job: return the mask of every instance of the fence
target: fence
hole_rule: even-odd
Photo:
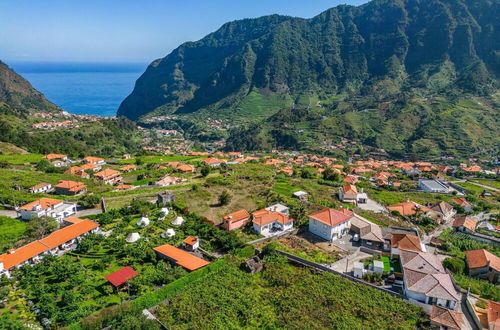
[[[283,232],[272,236],[260,238],[246,243],[246,245],[255,245],[266,242],[271,240],[289,236],[297,233],[298,229],[293,229],[291,230],[285,231]]]
[[[276,250],[276,252],[284,256],[289,260],[296,263],[321,271],[323,271],[335,274],[354,282],[358,283],[389,294],[393,296],[401,299],[405,300],[407,299],[403,295],[393,291],[374,285],[361,280],[346,274],[334,270],[317,263],[313,262],[291,254],[285,252],[280,250]]]

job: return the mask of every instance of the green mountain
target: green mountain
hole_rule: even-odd
[[[121,104],[118,114],[134,119],[150,113],[192,113],[206,108],[216,115],[218,109],[237,109],[256,94],[275,108],[285,107],[300,97],[328,100],[335,95],[345,94],[350,97],[375,95],[380,100],[390,99],[404,91],[428,95],[445,94],[459,95],[466,93],[485,95],[492,93],[498,86],[498,77],[500,73],[500,40],[497,36],[499,0],[375,0],[361,6],[340,6],[330,9],[311,19],[303,19],[276,15],[227,23],[217,31],[196,42],[185,43],[164,58],[154,61],[137,81],[134,91]],[[282,96],[283,102],[268,102],[277,95]]]
[[[34,89],[28,81],[15,72],[0,60],[0,114],[9,114],[19,116],[26,116],[30,111],[41,112],[45,112],[60,111],[61,109],[46,99],[43,94]]]

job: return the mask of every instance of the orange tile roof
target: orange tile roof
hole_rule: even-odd
[[[37,240],[15,250],[12,250],[7,253],[0,255],[0,262],[3,262],[4,268],[8,270],[18,265],[31,259],[36,256],[45,252],[49,250],[49,248]]]
[[[268,210],[264,209],[262,209],[252,213],[253,219],[252,221],[260,226],[264,226],[265,225],[276,221],[280,223],[285,224],[293,221],[293,219],[282,213]]]
[[[20,207],[21,209],[31,211],[36,205],[40,205],[42,209],[46,210],[52,206],[65,202],[63,200],[47,198],[42,198],[37,200],[36,200]]]
[[[183,243],[187,244],[188,245],[192,246],[198,242],[198,238],[197,237],[189,236],[185,239],[184,239]]]
[[[103,180],[116,177],[122,174],[118,171],[111,169],[106,169],[101,171],[100,171],[95,174],[94,177],[96,177],[102,180]]]
[[[155,248],[154,249],[156,252],[169,258],[175,261],[175,263],[191,271],[201,268],[211,263],[203,259],[197,257],[183,250],[177,248],[169,244],[166,244]]]
[[[79,167],[81,167],[81,169],[86,170],[92,170],[96,168],[96,166],[92,163],[85,163],[87,164],[83,164]]]
[[[72,192],[76,192],[82,190],[86,188],[86,186],[84,183],[80,182],[73,181],[67,180],[60,180],[58,184],[55,186],[56,188],[65,189]]]
[[[421,242],[420,240],[417,236],[413,235],[403,234],[392,234],[391,237],[391,246],[398,249],[402,250],[406,250],[420,252],[422,251],[421,246]]]
[[[479,268],[488,266],[494,269],[500,273],[500,258],[495,255],[484,249],[480,249],[478,250],[474,250],[466,251],[465,254],[467,262],[469,268]]]
[[[129,184],[120,184],[116,186],[116,189],[122,190],[126,190],[134,188],[134,186]]]
[[[329,208],[325,208],[321,210],[313,213],[309,215],[309,217],[316,220],[328,225],[332,227],[336,226],[351,219],[353,215],[353,212],[346,209],[337,210]]]
[[[416,210],[419,209],[423,211],[424,212],[428,212],[431,210],[430,209],[424,206],[423,206],[411,201],[407,201],[409,202],[405,202],[392,205],[386,207],[391,211],[395,211],[399,213],[403,216],[408,216],[416,214]]]
[[[225,163],[225,160],[213,158],[207,158],[202,162],[205,163],[207,165],[218,164]]]
[[[354,195],[358,193],[357,190],[356,186],[349,184],[347,184],[342,187],[344,194]]]
[[[348,183],[350,184],[354,184],[359,181],[358,180],[357,177],[356,177],[352,175],[349,175],[345,177],[343,181]]]
[[[458,205],[465,207],[467,206],[471,206],[471,204],[463,198],[455,197],[454,199],[453,197],[451,201],[457,204]]]
[[[488,312],[488,320],[489,328],[492,329],[496,329],[500,328],[500,303],[494,301],[488,300],[488,308],[487,306]]]
[[[88,163],[95,163],[100,162],[105,160],[103,158],[95,157],[94,157],[89,156],[84,158],[84,161]]]
[[[430,320],[434,322],[445,326],[446,328],[451,329],[459,330],[462,326],[462,322],[463,314],[446,308],[440,307],[433,304],[431,313]]]
[[[33,186],[28,189],[30,190],[35,190],[51,185],[48,183],[40,183],[38,184]]]
[[[64,220],[73,224],[54,232],[42,240],[32,242],[17,249],[7,253],[0,255],[0,262],[3,262],[5,269],[10,269],[58,246],[79,236],[99,226],[98,224],[90,220],[75,218],[69,218]]]
[[[130,165],[126,165],[120,168],[120,170],[125,172],[128,171],[132,171],[136,169],[137,167],[138,166],[132,164]]]
[[[74,223],[71,225],[63,228],[54,232],[40,241],[51,249],[55,248],[66,242],[70,241],[75,238],[96,228],[99,226],[97,223],[87,219],[81,219],[75,218],[82,221],[68,221]]]
[[[127,282],[129,280],[137,276],[138,274],[136,271],[129,266],[122,268],[121,269],[106,276],[105,277],[113,286],[118,287],[123,284]]]
[[[471,218],[466,216],[467,217],[459,217],[455,219],[453,223],[453,227],[457,227],[462,226],[472,231],[474,231],[477,225],[477,222]]]
[[[231,222],[237,222],[246,219],[250,217],[250,215],[245,209],[241,209],[241,210],[236,211],[226,215],[226,216],[223,217],[224,220],[228,220]]]
[[[194,166],[186,164],[182,164],[178,166],[177,167],[176,169],[182,172],[192,172],[194,170]]]
[[[50,153],[52,154],[46,154],[48,155],[44,156],[45,159],[50,160],[58,159],[62,159],[67,157],[67,155],[61,154],[56,154]]]

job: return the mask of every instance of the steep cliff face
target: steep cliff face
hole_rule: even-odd
[[[46,99],[43,94],[34,89],[28,81],[15,72],[4,63],[0,61],[0,113],[19,115],[26,115],[31,111],[39,111],[43,112],[50,111],[59,111],[62,110]]]
[[[265,94],[316,95],[321,99],[340,93],[361,96],[373,93],[389,96],[405,91],[436,94],[458,93],[487,94],[497,89],[500,66],[498,27],[499,1],[487,0],[374,0],[362,6],[341,6],[330,9],[311,19],[292,18],[276,15],[227,23],[217,31],[196,42],[185,43],[164,58],[154,61],[138,80],[133,92],[121,104],[118,114],[136,119],[153,111],[165,113],[191,113],[203,108],[217,109],[234,107],[252,91]]]

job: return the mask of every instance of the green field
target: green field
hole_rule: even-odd
[[[163,304],[156,308],[155,315],[171,329],[198,328],[282,328],[297,329],[330,328],[334,323],[337,328],[356,329],[377,329],[392,328],[396,323],[399,329],[412,329],[423,320],[422,312],[419,308],[379,291],[359,285],[329,273],[316,273],[306,268],[295,267],[276,257],[270,257],[266,260],[266,267],[262,273],[252,275],[240,270],[238,261],[229,262],[228,266],[207,274],[203,280],[189,283],[186,288],[170,298],[168,303]],[[363,302],[358,301],[360,296],[364,297]],[[335,292],[342,294],[331,294]]]
[[[27,226],[26,222],[8,217],[0,216],[0,254],[4,252],[8,249],[12,247],[15,242],[22,238],[26,233]]]

